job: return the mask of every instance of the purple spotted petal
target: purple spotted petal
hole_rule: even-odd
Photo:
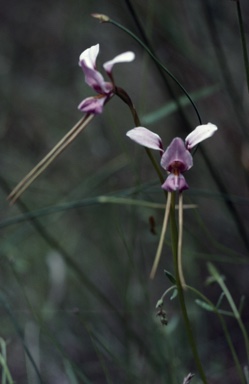
[[[130,139],[143,146],[163,152],[163,147],[161,138],[158,135],[151,131],[143,127],[137,127],[127,132],[126,134]]]
[[[189,151],[191,149],[199,143],[204,140],[212,136],[217,129],[218,129],[217,126],[211,123],[207,123],[209,124],[201,125],[198,126],[186,137],[185,142],[186,147]]]
[[[90,97],[85,99],[79,104],[78,109],[82,111],[82,112],[89,113],[98,114],[102,113],[104,105],[108,96],[105,96],[101,97]]]
[[[165,190],[169,192],[171,192],[179,190],[179,192],[180,192],[189,188],[189,187],[183,175],[182,174],[176,175],[175,175],[171,173],[167,178],[164,183],[161,187]]]
[[[176,169],[181,173],[191,168],[193,164],[193,160],[191,155],[189,151],[187,150],[183,141],[181,138],[174,138],[162,156],[161,161],[161,166],[166,170],[170,172],[174,171]]]
[[[105,63],[103,66],[106,72],[109,74],[111,73],[113,67],[116,63],[129,62],[133,61],[135,57],[135,55],[133,52],[129,51],[124,53],[123,53],[117,56],[113,59]]]

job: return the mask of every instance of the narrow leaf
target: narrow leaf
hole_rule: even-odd
[[[165,275],[167,276],[171,283],[176,284],[176,280],[175,277],[171,274],[172,273],[166,270],[164,270]]]
[[[172,296],[171,295],[170,300],[172,300],[176,298],[178,294],[178,293],[177,289],[174,289]]]
[[[178,109],[177,103],[173,101],[173,102],[168,103],[162,107],[153,112],[142,117],[142,122],[145,126],[146,125],[152,124],[156,122],[177,111]],[[218,91],[220,86],[216,85],[212,85],[214,86],[206,87],[196,92],[194,92],[190,94],[193,100],[198,100],[202,98],[206,97]],[[182,107],[188,106],[190,103],[189,99],[185,96],[183,96],[179,98],[179,103],[180,103]]]
[[[208,311],[213,312],[214,312],[214,308],[210,305],[203,301],[198,299],[195,300],[195,301],[197,305],[198,305],[202,308]]]

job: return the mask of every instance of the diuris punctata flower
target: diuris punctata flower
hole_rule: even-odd
[[[144,127],[137,127],[127,132],[127,136],[138,144],[151,149],[159,150],[161,153],[161,166],[169,173],[165,181],[162,185],[163,189],[169,192],[166,205],[164,218],[161,235],[151,272],[149,277],[154,278],[159,262],[161,255],[171,207],[172,192],[179,191],[179,226],[177,246],[177,260],[180,283],[182,287],[186,287],[182,266],[182,245],[183,223],[183,204],[182,191],[188,189],[189,187],[182,173],[190,169],[193,165],[193,158],[190,151],[200,142],[212,136],[217,129],[215,125],[211,123],[197,126],[186,138],[185,142],[179,137],[174,138],[168,147],[164,151],[162,140],[158,135]]]
[[[180,192],[189,188],[189,187],[182,173],[190,169],[193,165],[193,159],[190,150],[202,141],[212,136],[218,127],[211,123],[197,126],[186,138],[185,142],[179,137],[174,138],[168,147],[164,151],[162,140],[158,135],[144,127],[137,127],[127,132],[128,137],[137,143],[151,149],[159,150],[162,154],[161,161],[161,165],[169,174],[162,186],[165,191],[172,192],[177,190]]]
[[[82,111],[87,113],[98,114],[102,113],[105,103],[114,95],[115,86],[112,74],[112,68],[116,63],[129,62],[134,61],[135,55],[132,51],[125,52],[117,56],[113,59],[103,64],[105,70],[111,81],[105,81],[102,75],[96,68],[96,63],[97,57],[99,53],[99,44],[91,47],[82,52],[79,58],[79,63],[85,75],[85,82],[94,90],[99,94],[85,99],[79,104],[78,109]]]
[[[134,53],[128,51],[117,56],[104,64],[104,68],[111,81],[106,82],[100,72],[97,71],[96,66],[96,62],[99,51],[99,44],[91,47],[82,52],[79,59],[79,63],[85,75],[85,80],[88,85],[98,93],[98,95],[94,97],[89,97],[83,100],[78,107],[85,115],[70,130],[52,149],[16,186],[12,191],[8,197],[11,204],[13,204],[18,198],[28,187],[48,166],[60,153],[66,149],[69,144],[73,142],[82,131],[91,121],[95,115],[101,113],[106,102],[114,95],[115,91],[118,94],[113,78],[112,73],[113,66],[117,63],[128,62],[132,61],[135,57]],[[124,91],[120,89],[120,95],[124,95],[128,99]]]

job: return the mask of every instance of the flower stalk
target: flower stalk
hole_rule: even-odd
[[[182,259],[182,249],[183,229],[183,194],[181,193],[179,193],[179,201],[178,206],[179,204],[178,213],[178,250],[177,248],[178,260],[179,277],[181,284],[181,285],[185,290],[186,286],[186,285],[183,272]]]
[[[185,325],[187,335],[192,351],[195,362],[201,378],[204,384],[207,384],[207,380],[198,352],[191,324],[188,315],[185,301],[184,292],[181,279],[179,264],[179,260],[178,249],[179,248],[178,239],[179,234],[178,233],[175,215],[175,192],[172,195],[172,201],[170,213],[171,242],[172,246],[173,259],[175,272],[177,292],[178,292],[179,301],[183,318]]]
[[[135,126],[137,127],[141,125],[139,116],[133,103],[129,95],[123,89],[119,87],[115,87],[115,95],[116,95],[125,103],[126,103],[130,110],[132,115]],[[144,146],[146,153],[150,160],[158,176],[161,183],[163,183],[164,179],[163,175],[159,166],[149,148],[145,145]]]
[[[200,115],[198,110],[194,102],[189,94],[183,86],[177,79],[160,61],[151,51],[146,44],[144,44],[142,40],[137,37],[133,32],[108,16],[103,14],[93,13],[92,16],[100,21],[100,23],[109,23],[115,26],[125,32],[141,45],[150,56],[157,64],[157,65],[165,71],[180,88],[182,91],[186,96],[190,102],[194,109],[200,124],[202,123]]]

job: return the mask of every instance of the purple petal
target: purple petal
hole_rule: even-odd
[[[152,149],[159,150],[163,152],[162,140],[161,139],[158,135],[147,129],[143,127],[137,127],[127,132],[126,135],[132,140],[141,145]]]
[[[171,173],[167,178],[164,183],[161,187],[165,190],[169,192],[172,192],[178,190],[180,192],[189,188],[189,187],[183,175],[181,175],[183,174],[175,175]]]
[[[85,75],[85,80],[87,84],[97,92],[103,94],[108,94],[112,91],[113,87],[113,86],[110,82],[106,82],[100,72],[87,66],[86,66],[84,62],[82,62],[81,65],[83,71]]]
[[[179,172],[183,172],[191,168],[193,164],[193,160],[191,155],[189,151],[187,150],[183,141],[181,138],[174,138],[162,156],[161,161],[161,166],[166,170],[170,172],[177,169]]]
[[[105,81],[101,73],[96,70],[96,61],[99,51],[99,44],[98,44],[94,46],[93,46],[82,52],[79,59],[79,64],[81,67],[85,75],[85,80],[87,84],[97,92],[103,94],[109,94],[113,88],[113,85],[110,83]]]
[[[78,109],[82,111],[82,112],[89,113],[98,114],[102,113],[104,105],[108,97],[106,96],[102,96],[104,97],[90,97],[85,99],[79,104]]]
[[[79,64],[81,67],[83,62],[85,66],[91,69],[95,69],[96,67],[96,61],[99,51],[99,44],[96,45],[91,47],[82,52],[79,58]]]
[[[110,74],[114,65],[114,64],[119,63],[126,62],[130,62],[134,60],[135,56],[135,55],[133,52],[129,51],[124,53],[123,53],[117,56],[113,59],[105,63],[104,64],[103,66],[105,70],[108,74]]]
[[[202,141],[212,136],[217,129],[218,129],[217,126],[211,123],[207,123],[209,124],[201,125],[197,126],[186,138],[185,140],[185,144],[188,150],[192,149],[195,146]]]

